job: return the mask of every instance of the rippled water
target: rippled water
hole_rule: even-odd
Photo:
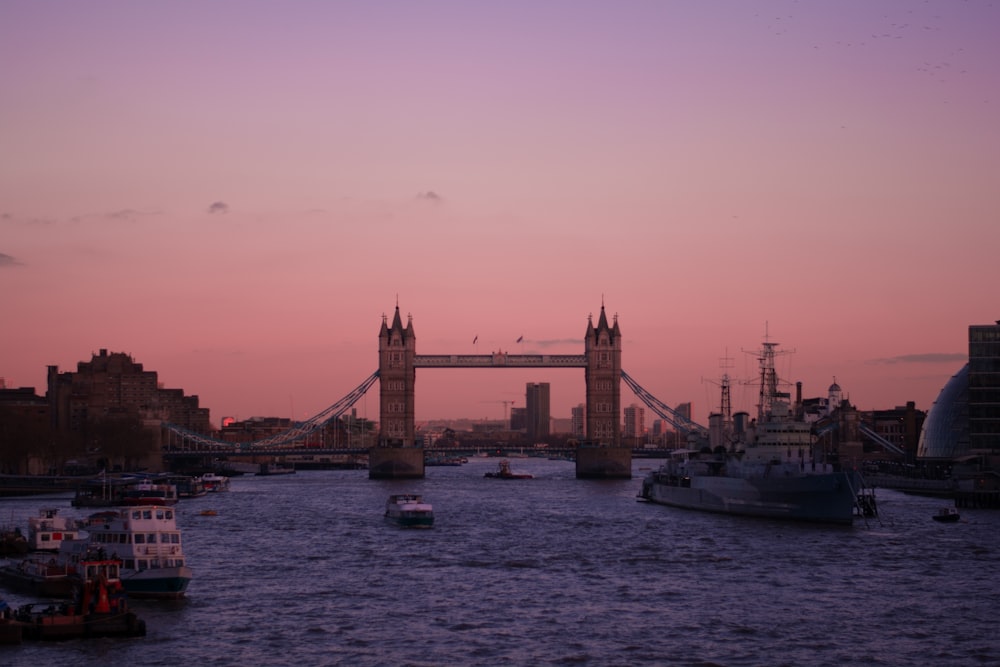
[[[303,471],[291,476],[235,478],[230,492],[180,502],[177,512],[194,578],[185,601],[135,601],[132,606],[147,623],[147,637],[0,647],[0,661],[6,664],[259,665],[564,665],[925,665],[1000,664],[1000,644],[993,636],[1000,609],[1000,511],[964,510],[962,524],[938,524],[930,519],[942,501],[879,491],[881,518],[852,528],[811,526],[704,514],[635,502],[645,467],[656,463],[638,460],[632,481],[576,481],[572,463],[514,458],[513,470],[534,473],[535,480],[484,480],[495,458],[456,467],[428,468],[425,480],[405,482],[371,481],[365,471]],[[436,522],[432,530],[405,530],[383,523],[382,512],[388,494],[418,492],[434,505]],[[71,515],[69,497],[0,500],[0,523],[25,522],[43,505],[58,505]],[[207,507],[219,512],[212,518],[197,514]],[[7,594],[14,605],[27,599]]]

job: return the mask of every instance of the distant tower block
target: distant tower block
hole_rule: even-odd
[[[380,418],[378,444],[369,452],[369,475],[370,479],[424,478],[424,456],[422,444],[415,441],[415,336],[410,317],[405,328],[402,324],[398,304],[390,327],[384,315],[379,337]]]

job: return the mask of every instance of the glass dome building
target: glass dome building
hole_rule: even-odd
[[[968,418],[969,384],[969,364],[966,364],[946,383],[935,401],[924,422],[919,439],[917,455],[918,459],[953,459],[969,454],[969,422]]]

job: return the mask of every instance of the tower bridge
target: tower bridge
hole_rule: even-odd
[[[575,355],[515,354],[500,351],[488,354],[441,354],[421,355],[416,353],[416,338],[411,315],[404,326],[397,303],[391,323],[384,315],[379,334],[379,369],[342,399],[311,419],[297,424],[291,430],[257,442],[237,444],[214,440],[165,423],[165,428],[207,452],[223,453],[236,447],[242,452],[278,451],[338,418],[368,391],[375,379],[379,380],[379,427],[377,444],[368,450],[370,479],[424,478],[424,449],[417,437],[415,422],[415,381],[417,368],[580,368],[584,370],[585,394],[585,439],[575,452],[577,478],[631,478],[632,449],[621,445],[621,384],[623,379],[642,401],[657,414],[686,434],[702,435],[708,431],[678,414],[640,387],[621,367],[622,337],[616,315],[609,324],[603,303],[597,323],[589,315],[584,340],[584,353]]]

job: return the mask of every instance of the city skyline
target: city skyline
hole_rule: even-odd
[[[967,359],[967,327],[1000,319],[996,175],[1000,173],[998,6],[977,2],[849,2],[818,6],[773,2],[508,3],[473,7],[462,3],[175,3],[159,5],[6,2],[0,5],[0,67],[7,102],[0,109],[0,311],[3,315],[0,373],[9,387],[44,387],[48,364],[67,372],[101,349],[130,354],[167,385],[197,396],[217,424],[223,417],[312,416],[341,398],[377,368],[378,328],[396,306],[413,319],[418,354],[581,353],[588,316],[618,316],[623,336],[622,368],[668,406],[690,401],[700,424],[717,405],[718,376],[727,371],[740,383],[732,408],[753,410],[756,349],[766,336],[792,350],[777,371],[809,396],[824,396],[834,378],[858,409],[886,409],[912,401],[924,411]],[[416,377],[416,419],[502,418],[512,398],[523,407],[525,383],[550,383],[552,415],[563,418],[584,399],[582,370],[421,370]],[[377,394],[356,405],[361,416],[378,419]]]

